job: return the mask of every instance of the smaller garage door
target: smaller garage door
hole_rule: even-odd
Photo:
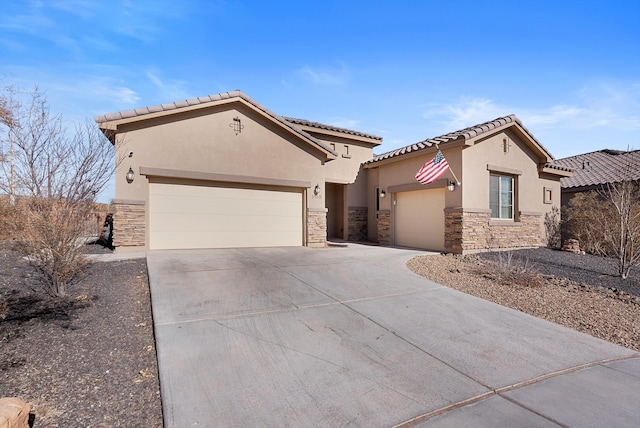
[[[214,187],[180,184],[150,183],[149,192],[149,225],[150,249],[218,248],[280,246],[299,246],[303,244],[302,191],[285,191],[222,187]]]
[[[396,193],[395,218],[395,237],[396,245],[417,248],[440,251],[444,251],[444,242],[445,226],[444,221],[445,189],[432,189],[402,192]]]

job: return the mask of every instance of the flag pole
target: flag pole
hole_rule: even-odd
[[[451,167],[451,166],[447,163],[448,168],[456,182],[456,185],[460,186],[461,184],[457,177],[453,171]],[[438,143],[434,143],[438,151],[439,149],[440,151],[439,145]]]

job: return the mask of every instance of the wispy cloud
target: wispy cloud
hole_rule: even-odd
[[[29,5],[24,13],[11,15],[6,13],[0,14],[0,29],[15,31],[31,34],[35,34],[44,28],[50,28],[54,25],[54,21],[43,12],[44,4],[41,2],[37,2],[29,2]]]
[[[355,129],[361,123],[359,120],[343,118],[341,117],[339,118],[330,119],[329,124],[334,126],[349,129]]]
[[[341,63],[338,68],[316,68],[306,65],[297,71],[306,79],[316,85],[329,86],[345,85],[349,79],[349,73],[348,69],[344,63]]]
[[[160,70],[155,69],[150,71],[146,72],[146,76],[159,91],[157,98],[167,101],[174,101],[186,99],[190,96],[186,88],[187,82],[182,80],[174,79],[166,79],[161,77],[162,73]]]
[[[165,33],[168,21],[186,18],[193,10],[193,6],[188,2],[181,2],[179,7],[168,7],[164,2],[152,1],[134,1],[124,0],[116,12],[119,18],[119,22],[115,29],[116,33],[150,44],[154,43]]]
[[[72,14],[85,19],[95,16],[98,11],[100,7],[100,3],[95,0],[57,0],[52,3],[52,7]]]
[[[473,98],[463,97],[454,103],[446,104],[430,103],[426,105],[427,108],[422,117],[433,120],[450,130],[460,129],[474,124],[481,123],[494,118],[506,115],[510,113],[509,108],[496,104],[493,100],[484,98]]]
[[[533,108],[527,106],[527,100],[523,100],[522,105],[514,105],[502,104],[490,98],[477,98],[463,97],[452,103],[435,103],[427,104],[423,116],[447,130],[459,129],[509,114],[514,113],[527,125],[535,126],[539,129],[566,128],[564,129],[614,128],[618,130],[640,130],[640,83],[618,84],[602,82],[590,82],[572,95],[572,103],[551,105],[545,107]]]

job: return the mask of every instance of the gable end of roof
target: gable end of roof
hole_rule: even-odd
[[[502,117],[483,123],[428,139],[375,156],[364,164],[372,164],[384,160],[430,148],[436,145],[443,145],[458,141],[462,141],[471,139],[494,130],[510,123],[514,123],[521,127],[534,141],[542,147],[528,131],[523,127],[521,122],[514,114]]]
[[[303,130],[263,106],[239,90],[185,100],[140,108],[102,115],[96,116],[93,118],[103,130],[107,129],[101,125],[105,125],[109,122],[137,118],[144,119],[144,116],[155,113],[170,112],[194,106],[201,105],[206,108],[206,104],[237,98],[242,100],[271,118],[278,123],[309,142],[327,154],[332,160],[338,156],[336,152],[319,140]],[[116,133],[112,131],[112,136]]]

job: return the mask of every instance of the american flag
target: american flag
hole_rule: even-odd
[[[432,182],[442,175],[448,168],[448,164],[439,148],[437,152],[433,159],[425,164],[416,174],[415,179],[422,184],[428,184]]]

